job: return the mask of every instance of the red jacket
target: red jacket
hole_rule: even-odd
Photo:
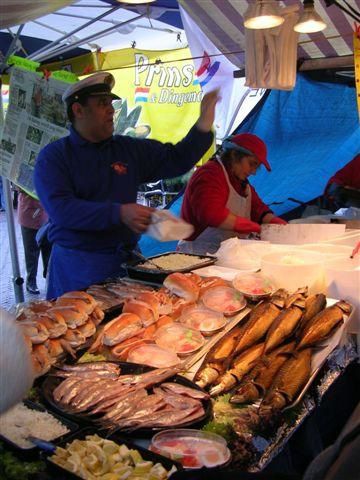
[[[350,187],[356,189],[360,189],[360,154],[358,154],[348,163],[333,176],[330,179],[325,189],[325,193],[326,192],[330,184],[334,183],[340,186],[345,186]]]
[[[25,192],[20,191],[18,199],[18,221],[20,225],[25,227],[30,228],[37,230],[44,224],[48,221],[48,217],[46,213],[42,207],[39,201],[26,194]]]
[[[223,222],[230,212],[226,205],[229,193],[229,188],[221,166],[217,161],[209,160],[206,164],[196,170],[192,176],[187,186],[184,196],[181,213],[182,218],[195,227],[194,233],[187,240],[191,241],[195,239],[208,227],[217,227]],[[250,184],[251,192],[251,220],[242,222],[242,226],[241,230],[246,232],[246,224],[248,221],[250,227],[252,222],[260,223],[265,214],[273,212],[263,203],[253,187]],[[231,184],[240,195],[245,196],[245,191],[246,185],[229,174]],[[249,227],[249,232],[253,230]]]

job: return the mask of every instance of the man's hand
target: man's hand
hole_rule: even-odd
[[[218,89],[212,91],[205,94],[202,100],[200,108],[200,116],[196,124],[198,129],[203,132],[209,132],[211,129],[214,122],[215,114],[215,107],[220,98]]]
[[[131,204],[125,204],[120,206],[120,217],[122,222],[134,232],[138,234],[144,233],[147,229],[151,221],[151,214],[156,209],[133,203]]]

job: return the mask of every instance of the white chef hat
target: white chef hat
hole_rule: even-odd
[[[112,74],[108,72],[98,72],[88,77],[69,86],[63,94],[62,99],[68,106],[75,102],[90,96],[109,96],[113,99],[120,99],[120,97],[113,93],[111,91],[115,84],[115,80]]]

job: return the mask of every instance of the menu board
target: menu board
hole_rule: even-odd
[[[66,108],[62,101],[62,94],[68,86],[68,83],[52,78],[45,78],[38,73],[14,67],[11,73],[9,102],[0,144],[0,174],[6,177],[30,193],[34,193],[33,176],[35,161],[40,150],[47,144],[68,134]]]

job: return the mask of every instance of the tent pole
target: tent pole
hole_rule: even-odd
[[[89,36],[85,38],[78,40],[71,44],[66,46],[62,45],[57,49],[56,48],[49,52],[43,53],[31,59],[39,62],[43,61],[47,58],[64,53],[72,49],[77,46],[82,45],[96,39],[101,38],[107,34],[125,25],[133,22],[142,18],[146,16],[146,12],[133,18],[115,25],[95,34]]]
[[[32,59],[45,51],[49,50],[68,38],[74,35],[81,30],[91,25],[96,21],[101,20],[101,19],[117,10],[120,6],[119,4],[119,6],[112,8],[106,12],[96,17],[83,25],[64,35],[60,38],[41,48],[27,57],[27,58]]]
[[[15,299],[16,303],[24,302],[24,295],[23,286],[24,280],[21,276],[19,262],[16,239],[15,231],[14,216],[13,208],[10,185],[10,181],[6,178],[2,176],[5,202],[9,241],[13,275],[12,280],[14,289]]]

